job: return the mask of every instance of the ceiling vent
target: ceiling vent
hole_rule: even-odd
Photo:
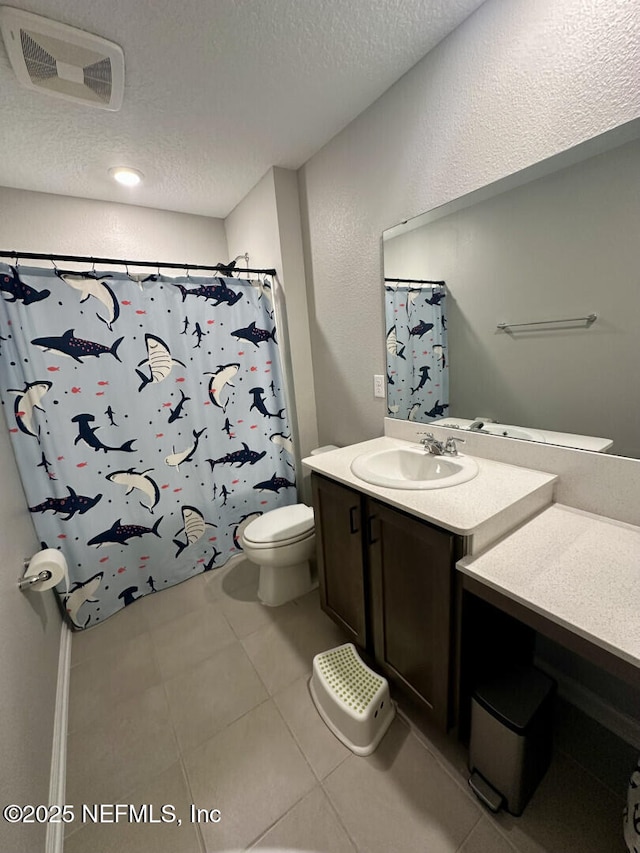
[[[8,56],[19,81],[29,88],[78,103],[113,111],[121,108],[124,85],[124,54],[119,46],[100,37],[28,12],[6,6],[0,6],[0,27]]]

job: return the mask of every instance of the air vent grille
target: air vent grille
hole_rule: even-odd
[[[57,76],[56,61],[54,57],[38,44],[36,40],[27,32],[21,29],[20,34],[23,54],[28,73],[32,81],[36,83],[40,80]]]
[[[7,51],[18,80],[30,88],[70,100],[111,110],[119,109],[122,101],[124,82],[124,57],[120,47],[98,36],[10,7],[0,6],[0,26]]]
[[[84,68],[84,84],[105,101],[109,100],[111,96],[112,86],[112,82],[111,63],[108,57],[103,59],[91,65]]]

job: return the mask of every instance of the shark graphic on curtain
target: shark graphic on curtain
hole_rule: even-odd
[[[160,591],[201,572],[216,569],[241,550],[239,540],[243,528],[261,513],[296,501],[295,471],[269,279],[138,276],[117,272],[75,272],[0,264],[0,393],[28,505],[40,540],[64,553],[70,577],[55,588],[68,619],[76,630],[94,625],[144,595]]]
[[[447,352],[446,289],[445,285],[387,284],[385,289],[386,346],[387,352],[387,403],[389,416],[424,422],[444,417],[449,404],[449,382]]]

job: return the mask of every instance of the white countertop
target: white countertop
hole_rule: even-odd
[[[361,454],[394,447],[407,446],[410,442],[386,436],[303,459],[303,464],[312,470],[360,491],[417,517],[464,536],[481,535],[483,546],[551,503],[555,475],[475,457],[480,472],[473,480],[454,486],[424,491],[387,488],[370,485],[352,474],[349,466],[355,457]]]
[[[479,556],[467,556],[456,565],[461,572],[518,602],[636,666],[640,666],[640,616],[638,591],[640,587],[640,527],[609,519],[556,503]]]

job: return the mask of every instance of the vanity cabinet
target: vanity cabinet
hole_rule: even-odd
[[[393,683],[411,697],[432,721],[445,730],[449,725],[451,709],[454,563],[462,554],[462,538],[413,517],[329,479],[313,474],[312,481],[316,519],[318,565],[322,609],[347,632],[353,642],[373,655],[377,666]]]
[[[370,582],[373,644],[375,659],[388,677],[408,693],[440,728],[445,730],[449,727],[452,651],[452,616],[454,567],[459,539],[451,533],[411,517],[376,500],[369,500],[367,520],[369,541],[368,554]]]
[[[312,474],[312,487],[315,516],[316,546],[321,605],[323,610],[343,629],[354,644],[366,649],[368,642],[368,625],[365,586],[365,562],[363,549],[362,525],[364,500],[360,493],[326,478]]]

